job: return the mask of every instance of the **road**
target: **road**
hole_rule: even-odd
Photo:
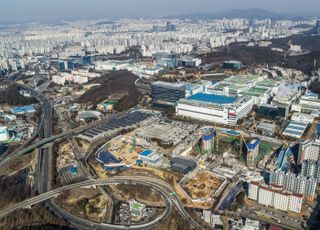
[[[0,217],[3,217],[16,210],[22,208],[26,208],[45,201],[51,210],[59,216],[69,221],[72,225],[86,228],[113,229],[138,229],[149,228],[157,224],[170,214],[172,206],[174,206],[183,219],[196,229],[203,229],[195,220],[193,220],[185,209],[184,206],[170,185],[163,181],[153,178],[142,177],[136,176],[120,178],[114,178],[107,180],[91,180],[62,187],[54,190],[50,190],[51,172],[50,167],[52,166],[51,155],[52,147],[51,143],[59,139],[74,135],[96,126],[105,122],[114,117],[110,117],[63,133],[58,135],[52,136],[52,106],[49,100],[44,96],[39,94],[28,86],[22,85],[24,87],[28,89],[35,97],[39,98],[42,104],[43,110],[41,129],[39,133],[39,139],[40,141],[24,149],[6,157],[0,162],[0,167],[16,157],[27,153],[38,148],[38,161],[36,171],[37,178],[36,183],[37,189],[40,195],[37,196],[20,203],[0,213]],[[117,183],[132,183],[132,182],[149,186],[159,192],[165,201],[166,206],[166,210],[160,217],[153,221],[145,224],[137,225],[124,226],[101,223],[96,223],[77,217],[58,206],[55,202],[50,200],[52,198],[67,190],[80,187],[98,185],[105,185]],[[113,116],[121,116],[119,113]]]
[[[149,228],[159,223],[164,219],[168,217],[172,209],[173,203],[176,207],[177,203],[172,202],[172,190],[167,188],[169,185],[162,181],[154,178],[140,177],[131,177],[116,177],[105,180],[89,180],[87,181],[69,185],[43,193],[37,196],[24,201],[1,212],[0,213],[0,218],[2,218],[14,211],[23,208],[28,208],[34,205],[51,199],[56,197],[60,194],[71,189],[90,186],[100,186],[113,184],[126,183],[131,183],[145,185],[151,187],[161,194],[161,195],[164,200],[166,209],[159,217],[151,222],[143,224],[137,225],[131,225],[129,228],[132,229],[140,229]],[[73,215],[62,209],[58,207],[55,203],[51,201],[48,206],[59,216],[65,219],[70,222],[74,225],[88,228],[109,229],[129,229],[128,226],[117,225],[102,223],[98,223],[89,221]],[[178,208],[181,210],[181,207]]]
[[[56,141],[62,139],[76,135],[77,135],[88,129],[98,126],[108,121],[117,116],[121,116],[121,114],[117,114],[91,123],[62,133],[57,135],[53,135],[49,137],[45,138],[44,136],[46,135],[42,134],[41,134],[44,138],[41,140],[27,147],[20,151],[16,152],[4,157],[3,159],[0,159],[0,167],[2,167],[3,166],[16,157],[21,156],[30,152],[45,145]],[[45,120],[43,123],[47,126],[48,126],[48,124]]]

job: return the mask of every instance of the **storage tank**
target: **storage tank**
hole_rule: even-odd
[[[7,127],[3,126],[0,126],[0,142],[9,140],[10,138],[10,137]]]

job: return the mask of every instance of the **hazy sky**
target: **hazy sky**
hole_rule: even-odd
[[[0,0],[0,21],[19,21],[40,20],[65,19],[103,17],[107,18],[122,17],[156,17],[181,14],[190,13],[207,13],[227,10],[231,9],[254,8],[261,8],[281,12],[310,11],[320,11],[320,0]]]

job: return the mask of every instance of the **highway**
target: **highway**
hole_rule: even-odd
[[[39,94],[30,87],[20,84],[20,86],[28,90],[41,101],[43,109],[42,120],[39,132],[39,141],[21,150],[7,156],[0,161],[0,167],[16,157],[23,155],[35,149],[38,149],[38,161],[36,169],[36,185],[39,195],[15,205],[0,213],[1,218],[18,209],[27,208],[39,203],[46,201],[46,203],[54,213],[68,221],[74,226],[90,229],[94,228],[101,229],[139,229],[150,228],[169,216],[173,205],[174,206],[183,219],[196,229],[203,229],[195,220],[193,220],[185,209],[182,203],[171,186],[164,181],[154,178],[140,176],[124,177],[116,177],[106,180],[95,180],[91,179],[83,182],[73,184],[56,189],[50,191],[50,182],[52,178],[50,174],[52,164],[53,166],[51,153],[52,147],[51,143],[57,140],[71,136],[82,132],[85,130],[106,122],[116,116],[122,116],[118,114],[92,123],[54,136],[52,136],[52,114],[53,112],[51,102],[44,96]],[[166,204],[166,209],[160,217],[153,221],[145,224],[125,226],[102,223],[97,223],[80,218],[66,211],[60,207],[53,201],[50,199],[57,196],[61,193],[68,190],[81,187],[99,185],[101,186],[116,183],[131,183],[147,185],[160,193]]]
[[[54,201],[50,201],[49,205],[50,209],[56,213],[59,216],[65,219],[70,222],[74,225],[83,228],[112,229],[140,229],[149,228],[157,224],[168,217],[172,209],[171,192],[164,186],[162,181],[153,178],[139,177],[116,177],[105,180],[90,180],[66,186],[47,192],[41,194],[37,196],[24,201],[20,203],[1,212],[0,213],[0,218],[2,218],[14,211],[23,208],[28,208],[34,205],[51,199],[56,197],[60,194],[71,189],[90,186],[117,184],[126,183],[126,184],[131,183],[145,185],[154,188],[161,195],[164,200],[166,208],[164,212],[156,219],[148,223],[143,224],[126,226],[92,222],[81,218],[69,213],[56,205]]]
[[[44,138],[29,146],[21,150],[22,151],[15,152],[11,154],[6,156],[2,159],[0,159],[0,167],[4,166],[7,163],[16,157],[21,156],[30,152],[47,144],[50,143],[69,137],[80,134],[82,132],[88,129],[90,129],[104,123],[117,116],[122,116],[119,114],[117,114],[91,123],[62,133],[57,135],[52,135],[45,138],[46,135],[42,134],[41,134]],[[48,127],[48,121],[44,119],[43,123]],[[42,129],[45,130],[47,129]]]

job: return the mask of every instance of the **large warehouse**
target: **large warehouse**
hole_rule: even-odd
[[[246,116],[251,110],[254,102],[252,98],[248,96],[237,97],[233,97],[214,94],[206,94],[200,93],[189,97],[185,99],[180,99],[177,103],[176,110],[176,114],[179,116],[187,117],[195,119],[208,121],[232,126],[236,124],[239,119]]]

